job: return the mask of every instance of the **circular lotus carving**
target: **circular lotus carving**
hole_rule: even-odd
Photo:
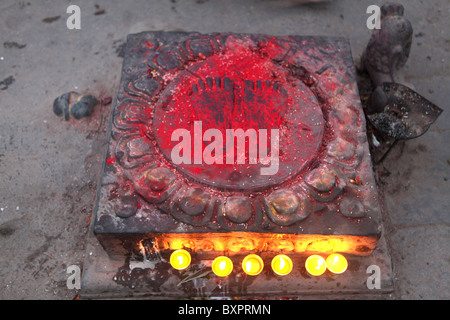
[[[118,217],[126,218],[135,215],[141,203],[152,205],[151,212],[159,211],[191,227],[206,226],[212,230],[245,231],[276,227],[293,227],[310,217],[318,203],[322,206],[337,206],[344,217],[357,218],[364,215],[363,203],[345,197],[348,177],[354,177],[364,154],[362,129],[365,125],[361,112],[352,103],[357,92],[347,80],[348,76],[337,63],[324,63],[335,55],[338,46],[305,39],[301,46],[294,40],[277,41],[254,37],[231,35],[204,35],[193,34],[176,43],[164,43],[151,39],[142,39],[135,50],[145,59],[131,63],[127,61],[124,65],[125,80],[113,116],[112,138],[115,142],[108,168],[122,172],[131,195],[123,198],[123,204],[114,208]]]

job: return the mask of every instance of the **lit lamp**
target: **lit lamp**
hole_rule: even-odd
[[[170,257],[170,263],[173,268],[179,270],[183,270],[187,268],[190,265],[191,261],[191,256],[188,251],[187,251],[183,249],[178,249],[173,252]]]
[[[332,254],[327,257],[326,262],[327,267],[332,273],[337,274],[341,274],[345,272],[347,270],[348,264],[347,260],[343,255],[334,253],[336,254]]]
[[[263,270],[264,264],[262,258],[255,254],[250,254],[244,258],[242,263],[242,267],[245,273],[249,275],[254,276],[258,275]]]
[[[279,254],[272,259],[271,266],[273,271],[278,275],[283,276],[288,274],[292,271],[293,267],[293,265],[292,261],[288,256]]]
[[[213,261],[211,266],[213,273],[220,277],[225,277],[229,275],[232,272],[233,268],[233,264],[230,258],[223,256],[219,256],[213,260]]]
[[[318,255],[310,255],[312,256],[308,257],[305,263],[305,267],[308,273],[314,276],[319,276],[323,274],[326,270],[327,266],[326,267],[326,262],[324,258]]]

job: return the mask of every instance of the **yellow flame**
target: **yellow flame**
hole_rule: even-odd
[[[276,255],[272,260],[271,266],[273,271],[279,276],[283,276],[288,274],[292,271],[293,267],[293,263],[291,259],[288,256],[284,255]]]
[[[180,249],[173,252],[170,257],[170,263],[172,267],[178,270],[183,270],[187,268],[190,265],[191,261],[191,257],[188,251],[181,249]]]
[[[219,264],[219,268],[220,270],[224,270],[226,266],[226,262],[225,261],[221,261]]]
[[[246,256],[243,260],[242,265],[244,272],[248,274],[248,275],[255,276],[262,272],[264,265],[263,260],[257,255],[255,254],[251,254]]]
[[[309,274],[313,275],[314,276],[319,276],[323,274],[326,270],[326,263],[324,258],[318,255],[310,255],[312,256],[308,257],[305,263],[305,267]]]
[[[341,274],[345,272],[347,270],[348,264],[347,260],[343,255],[339,254],[332,254],[327,257],[326,261],[327,267],[332,273],[337,274]]]
[[[216,258],[215,258],[211,266],[212,270],[217,276],[221,277],[225,277],[229,275],[232,272],[233,268],[233,264],[230,258],[224,256],[220,256]]]
[[[280,258],[279,265],[279,269],[282,270],[283,270],[286,264],[283,258],[281,256]]]

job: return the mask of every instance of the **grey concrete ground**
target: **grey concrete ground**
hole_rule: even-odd
[[[66,270],[69,265],[82,265],[85,253],[85,244],[106,137],[106,124],[111,106],[98,106],[93,117],[76,122],[64,122],[52,113],[52,101],[62,93],[72,90],[87,92],[102,97],[113,96],[118,85],[121,69],[120,49],[129,33],[151,30],[179,30],[208,32],[226,32],[344,36],[350,39],[355,60],[359,58],[370,36],[370,32],[366,27],[366,8],[371,4],[383,5],[381,1],[335,0],[327,4],[296,5],[294,0],[225,1],[219,0],[112,1],[98,0],[58,1],[24,1],[2,0],[0,6],[0,299],[73,299],[78,292],[66,288]],[[391,213],[386,218],[387,239],[392,249],[396,288],[390,299],[450,299],[449,273],[450,251],[449,235],[450,123],[449,89],[450,79],[450,2],[446,0],[435,1],[411,0],[402,2],[415,30],[410,58],[403,73],[406,81],[414,85],[417,91],[445,110],[434,126],[423,136],[396,148],[376,171],[386,196],[387,209]],[[67,8],[71,3],[81,7],[81,30],[68,30],[66,26]],[[93,14],[99,9],[106,9],[102,15]]]

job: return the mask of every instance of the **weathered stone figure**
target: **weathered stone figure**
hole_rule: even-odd
[[[397,71],[405,65],[410,53],[413,31],[412,25],[407,19],[403,17],[404,8],[401,4],[389,3],[382,6],[381,11],[381,29],[375,29],[363,54],[361,62],[362,69],[368,72],[375,87],[381,86],[383,82],[399,82],[397,74]]]

